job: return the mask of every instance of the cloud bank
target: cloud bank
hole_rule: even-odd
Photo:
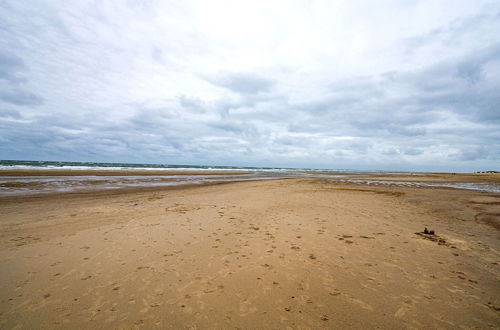
[[[500,168],[500,4],[496,1],[275,1],[185,1],[181,2],[149,1],[68,1],[57,3],[41,0],[9,1],[0,2],[0,158],[90,161],[117,161],[158,163],[370,169],[469,171]]]

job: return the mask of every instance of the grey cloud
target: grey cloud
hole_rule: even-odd
[[[413,156],[420,155],[423,153],[423,150],[415,148],[405,148],[403,151],[404,154],[407,155]]]
[[[19,106],[38,106],[43,104],[43,98],[28,90],[27,84],[28,80],[24,76],[27,69],[24,62],[21,58],[5,52],[0,51],[0,102],[6,103]]]
[[[200,99],[195,97],[191,97],[183,95],[182,95],[178,97],[178,100],[179,104],[182,108],[196,112],[200,112],[201,113],[206,112],[207,108],[207,105]]]
[[[497,89],[493,87],[500,82],[497,77],[500,72],[500,44],[499,44],[475,56],[468,56],[455,63],[443,63],[432,68],[413,75],[417,92],[422,93],[417,99],[421,107],[437,109],[441,109],[445,108],[452,112],[463,114],[480,121],[498,120],[498,106],[500,103],[500,95]],[[429,90],[425,87],[428,81],[440,81],[439,84],[434,84],[433,88]],[[461,79],[455,79],[455,72],[457,72],[458,76],[467,82],[462,84]],[[487,70],[487,75],[482,73]]]
[[[500,61],[499,47],[495,46],[477,54],[467,56],[457,61],[439,63],[418,72],[393,72],[376,77],[362,77],[357,79],[346,93],[347,97],[336,91],[327,96],[321,105],[313,105],[309,108],[317,114],[332,118],[343,116],[355,127],[366,129],[376,129],[384,127],[394,133],[422,134],[424,130],[406,127],[418,124],[428,124],[439,119],[436,113],[444,111],[468,116],[475,121],[487,121],[498,118],[498,106],[500,102],[500,95],[495,88],[490,88],[496,81],[479,83],[481,74],[473,71],[487,66],[492,63]],[[462,70],[462,76],[469,82],[474,81],[473,85],[463,83],[455,75],[458,70]],[[303,107],[308,110],[308,104]],[[382,88],[384,92],[378,92]]]
[[[24,61],[20,57],[7,53],[0,51],[0,79],[4,79],[13,83],[21,82],[25,80],[19,76],[19,71],[25,68]]]
[[[450,25],[437,28],[420,35],[404,38],[399,41],[399,43],[405,50],[409,54],[416,51],[420,48],[436,43],[452,46],[459,44],[463,40],[464,36],[473,31],[483,28],[489,30],[491,26],[498,22],[500,16],[500,12],[482,12],[482,13],[453,21]]]
[[[11,109],[0,109],[0,117],[2,118],[21,119],[22,117],[21,113],[18,111]]]
[[[314,139],[306,137],[289,135],[284,135],[273,139],[273,142],[277,144],[278,145],[283,145],[288,147],[292,146],[298,148],[306,148],[312,144],[314,143]]]
[[[426,129],[422,127],[415,127],[399,125],[391,124],[386,127],[386,128],[391,134],[395,134],[400,135],[411,137],[422,136],[426,135]]]
[[[151,53],[152,58],[156,61],[161,63],[163,60],[163,53],[161,49],[157,47],[154,47]]]
[[[477,82],[481,79],[484,74],[483,67],[482,63],[478,62],[467,62],[459,65],[457,69],[458,76],[469,82],[473,84]]]
[[[492,62],[500,61],[500,42],[493,45],[484,49],[477,50],[472,54],[458,61],[456,65],[457,69],[456,70],[459,77],[473,84],[481,80],[486,72],[485,71],[485,66]]]
[[[275,83],[275,81],[271,79],[265,78],[257,74],[251,73],[228,73],[224,74],[221,74],[214,77],[210,77],[205,80],[217,86],[226,88],[234,92],[242,94],[255,94],[270,91]]]
[[[242,127],[236,123],[229,122],[227,121],[223,122],[219,121],[216,121],[211,123],[210,122],[209,126],[217,130],[219,130],[226,133],[242,133],[244,129],[243,127]]]
[[[186,53],[200,55],[204,40],[188,42],[181,35],[171,48],[157,39],[145,40],[128,39],[127,32],[125,25],[113,26],[116,16],[106,16],[106,12],[86,13],[91,16],[103,15],[103,21],[90,27],[84,17],[72,17],[80,11],[74,9],[64,14],[63,27],[42,18],[29,29],[29,23],[22,19],[10,21],[27,47],[15,48],[16,42],[0,41],[2,48],[16,50],[11,52],[0,51],[0,117],[1,141],[1,155],[20,155],[43,158],[52,157],[102,160],[155,161],[175,163],[212,163],[260,165],[272,164],[370,168],[397,165],[406,168],[405,159],[412,159],[423,167],[431,168],[442,159],[448,165],[487,160],[493,165],[500,154],[500,95],[498,91],[500,72],[500,44],[486,40],[481,48],[467,46],[472,36],[481,36],[474,29],[492,24],[494,15],[482,15],[403,41],[400,45],[410,61],[408,66],[395,64],[388,72],[378,75],[376,70],[338,80],[325,65],[325,73],[315,71],[323,63],[313,63],[313,72],[304,69],[309,63],[294,63],[287,72],[271,67],[272,77],[261,71],[226,72],[210,75],[190,71],[201,63],[184,63],[181,59]],[[193,86],[211,87],[207,89],[174,91],[149,88],[163,77],[172,72],[172,81],[177,77],[195,77]],[[449,48],[449,54],[436,53],[432,59],[411,59],[415,52],[432,50]],[[312,86],[318,88],[302,100],[295,95]],[[121,45],[122,41],[138,42],[137,52]],[[304,73],[311,74],[302,87],[296,78]],[[72,19],[77,19],[76,31],[71,28]],[[125,94],[134,95],[124,101],[120,97]],[[225,68],[207,67],[207,72]],[[190,85],[188,78],[178,85]],[[135,10],[126,17],[136,18]],[[204,63],[218,63],[211,58]],[[120,38],[107,39],[108,34]],[[54,88],[65,82],[64,88]],[[60,73],[50,75],[52,69]],[[123,107],[123,112],[113,117]]]
[[[474,161],[488,158],[491,156],[491,152],[488,151],[488,147],[484,146],[479,146],[469,145],[464,148],[464,149],[457,153],[452,154],[451,157],[457,160],[464,161]],[[497,152],[498,150],[498,145],[497,147]]]
[[[139,162],[145,153],[152,152],[159,143],[145,132],[144,137],[134,132],[126,131],[127,127],[122,124],[117,125],[94,117],[84,122],[80,119],[69,116],[62,118],[58,116],[46,115],[27,122],[12,123],[3,127],[0,121],[0,128],[3,132],[2,136],[13,143],[1,147],[3,154],[13,154],[28,153],[33,156],[49,154],[56,158],[61,157],[65,159],[70,155],[74,159],[92,159],[96,157],[106,159],[111,153],[113,157],[126,157],[123,159],[134,159]]]
[[[393,148],[389,148],[391,149],[380,150],[381,154],[388,156],[397,156],[399,154],[397,150]]]
[[[225,138],[233,139],[233,138],[257,141],[259,134],[253,122],[246,122],[240,119],[228,117],[222,118],[218,118],[212,115],[205,115],[205,112],[209,111],[213,114],[218,110],[213,107],[221,106],[218,104],[209,104],[195,99],[182,97],[170,102],[172,107],[156,108],[142,107],[138,114],[131,117],[123,124],[127,127],[127,131],[134,131],[138,133],[147,132],[154,135],[158,138],[162,138],[167,144],[175,146],[178,150],[191,151],[198,149],[193,147],[191,142],[196,141],[201,141],[205,138],[210,137],[220,141]],[[209,142],[205,141],[202,143],[206,144]],[[220,145],[219,141],[215,145]],[[202,108],[203,112],[199,109]]]
[[[458,60],[445,61],[416,72],[393,72],[374,77],[358,77],[347,83],[340,83],[339,88],[332,88],[330,94],[325,95],[323,100],[302,104],[297,108],[302,116],[290,116],[288,128],[290,132],[315,133],[321,135],[365,137],[390,143],[395,147],[380,150],[380,155],[393,156],[399,154],[424,158],[426,151],[439,145],[443,148],[471,148],[463,146],[474,142],[476,147],[457,155],[453,158],[465,161],[476,159],[494,159],[500,148],[498,144],[499,138],[494,123],[500,116],[500,97],[494,83],[486,79],[492,79],[472,72],[472,69],[479,70],[498,60],[498,52],[496,46],[472,55],[470,54]],[[375,145],[370,145],[365,139],[355,143],[335,142],[331,146],[344,155],[347,150],[354,150],[361,154],[373,154]],[[463,122],[462,126],[445,128],[450,117]],[[486,149],[477,147],[481,142],[497,140]],[[464,77],[457,76],[457,68],[472,68],[467,72],[463,71]],[[294,141],[285,138],[283,143]],[[302,118],[294,124],[295,118]],[[478,132],[477,125],[483,126]]]
[[[43,104],[43,99],[37,95],[33,93],[19,88],[8,90],[4,90],[0,91],[0,100],[4,102],[16,105],[23,106],[37,106]]]

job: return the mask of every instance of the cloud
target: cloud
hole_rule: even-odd
[[[21,89],[15,89],[9,90],[5,89],[0,92],[0,100],[4,102],[16,105],[25,106],[35,106],[39,105],[43,103],[43,99],[35,94]]]
[[[0,117],[4,118],[5,119],[16,119],[14,120],[21,119],[22,117],[19,111],[18,111],[10,109],[9,110],[5,109],[0,109]]]
[[[11,54],[0,51],[0,102],[9,103],[7,104],[22,106],[37,106],[43,104],[43,98],[28,90],[26,86],[27,80],[24,76],[25,76],[26,67],[23,60],[21,58]]]
[[[472,145],[467,148],[465,148],[456,153],[450,155],[450,157],[456,160],[461,161],[476,161],[485,159],[489,158],[493,155],[487,151],[487,146],[482,146]]]
[[[22,59],[14,55],[0,52],[0,79],[7,80],[13,82],[20,82],[24,80],[17,76],[20,69],[24,69],[25,65]]]
[[[472,170],[498,167],[500,160],[500,42],[500,7],[496,1],[422,1],[402,2],[382,1],[373,6],[361,1],[338,2],[330,1],[243,2],[239,3],[190,1],[180,3],[160,2],[72,2],[63,4],[30,0],[0,2],[0,158],[45,159],[273,166],[378,169]],[[37,20],[29,19],[36,13]]]
[[[224,73],[226,74],[221,74],[215,77],[209,78],[206,80],[215,85],[226,88],[234,92],[244,94],[255,94],[270,91],[275,82],[271,79],[262,77],[258,74],[246,73]]]

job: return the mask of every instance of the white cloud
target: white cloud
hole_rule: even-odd
[[[94,160],[178,163],[329,167],[427,169],[480,169],[498,165],[500,155],[500,99],[497,90],[500,68],[500,5],[495,1],[256,1],[67,1],[55,3],[41,0],[12,1],[0,3],[0,86],[4,86],[0,98],[0,139],[7,142],[0,149],[0,158]]]

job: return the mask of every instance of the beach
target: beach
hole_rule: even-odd
[[[0,198],[0,329],[64,329],[148,329],[153,328],[226,329],[409,328],[500,328],[500,194],[496,193],[443,187],[409,186],[347,182],[318,177],[160,187],[144,187],[24,196],[4,196]],[[467,181],[498,181],[498,174],[468,176]],[[423,176],[424,180],[457,180],[457,175],[449,174],[450,178]],[[424,228],[435,231],[435,235],[423,234]]]

